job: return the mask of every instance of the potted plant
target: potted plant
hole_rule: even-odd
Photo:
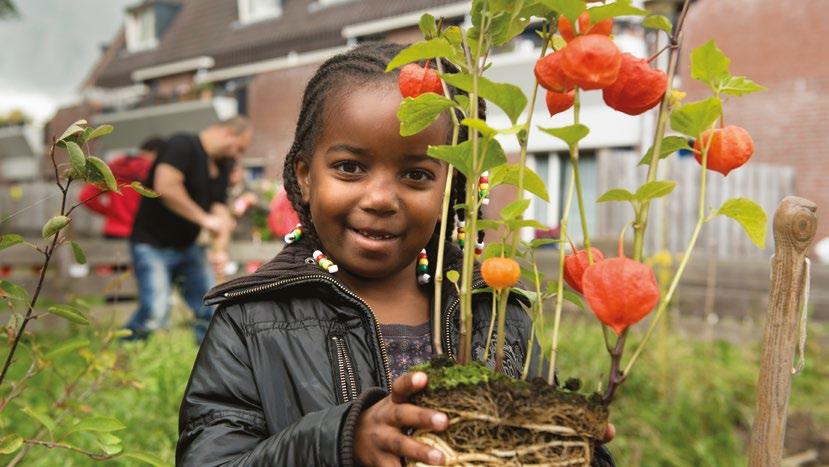
[[[418,133],[448,110],[454,126],[452,144],[429,147],[429,155],[443,160],[467,179],[465,203],[449,207],[451,180],[447,182],[442,224],[457,211],[463,217],[466,239],[475,239],[481,230],[493,239],[482,252],[474,240],[463,242],[463,270],[443,272],[443,250],[438,252],[434,304],[440,304],[443,279],[451,281],[459,291],[460,348],[447,350],[437,338],[432,346],[440,356],[421,369],[430,375],[430,385],[416,403],[448,413],[451,425],[444,433],[416,432],[417,439],[443,450],[449,464],[494,465],[506,464],[590,465],[593,450],[606,431],[609,408],[619,386],[625,381],[671,301],[704,224],[720,214],[737,220],[757,246],[764,247],[766,216],[759,204],[744,198],[733,198],[714,210],[707,210],[705,188],[710,170],[726,175],[750,159],[754,145],[745,129],[723,123],[723,98],[763,90],[763,86],[729,72],[729,60],[712,41],[694,50],[690,55],[691,75],[711,88],[711,98],[683,103],[683,93],[671,87],[678,60],[682,23],[689,4],[686,0],[677,23],[632,5],[630,0],[589,4],[579,0],[472,1],[471,27],[447,26],[426,13],[419,22],[425,38],[401,51],[388,66],[389,71],[402,66],[399,80],[404,98],[399,111],[402,136]],[[633,192],[619,188],[606,192],[596,201],[630,203],[634,216],[620,234],[618,253],[606,256],[591,245],[585,207],[579,164],[579,143],[591,130],[580,121],[580,102],[585,92],[601,92],[607,106],[633,116],[659,107],[653,143],[639,164],[647,167],[647,181]],[[693,151],[701,167],[698,219],[678,267],[661,290],[652,269],[644,263],[644,240],[651,200],[670,195],[677,182],[658,178],[659,161],[681,149]],[[600,321],[610,362],[607,384],[598,392],[582,395],[577,381],[556,382],[556,364],[564,299],[580,302],[580,294]],[[526,164],[529,133],[538,130],[562,140],[569,149],[570,172],[557,238],[521,241],[521,228],[547,231],[551,228],[525,216],[532,195],[547,201],[548,186]],[[540,18],[541,51],[535,69],[536,82],[529,100],[516,84],[493,82],[485,76],[493,48],[503,46]],[[510,295],[522,296],[535,323],[522,378],[509,378],[498,373],[504,362],[504,315]],[[496,310],[489,331],[495,355],[495,372],[471,357],[473,273],[476,253],[480,253],[481,271]],[[643,16],[643,26],[667,33],[669,45],[650,58],[623,54],[610,37],[615,16]],[[573,124],[554,128],[532,120],[540,86],[546,90],[545,100],[551,115],[572,108]],[[478,213],[492,189],[502,185],[515,185],[517,197],[489,219],[479,219]],[[535,262],[535,249],[553,243],[560,247],[557,281],[544,278]],[[494,128],[481,118],[479,98],[500,108],[513,124],[508,128]],[[632,326],[652,312],[652,319],[639,344],[626,359],[626,342]],[[498,139],[516,137],[520,150],[518,163],[509,164]],[[576,204],[584,238],[570,239],[567,229],[572,205]],[[553,324],[544,326],[543,304],[554,300]],[[666,71],[655,67],[653,61],[662,53],[669,54]],[[623,251],[626,230],[633,231],[633,251]],[[530,358],[542,361],[543,374],[531,374]],[[469,131],[469,141],[458,142],[461,126]],[[459,72],[444,72],[447,61]],[[450,86],[469,95],[451,95]],[[437,305],[433,323],[442,323]],[[580,240],[583,250],[576,249],[572,240]],[[530,355],[540,347],[543,355]],[[669,122],[673,134],[666,137]],[[428,66],[434,60],[437,71]]]

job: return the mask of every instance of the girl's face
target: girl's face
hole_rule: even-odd
[[[400,124],[396,114],[402,98],[394,82],[381,82],[367,86],[356,85],[343,91],[335,91],[327,101],[323,123],[309,163],[297,162],[296,171],[304,201],[310,205],[311,217],[325,252],[339,267],[341,273],[363,279],[389,279],[398,274],[410,274],[410,280],[415,283],[415,264],[418,253],[428,242],[439,220],[447,168],[445,163],[426,155],[427,146],[445,144],[448,130],[448,117],[442,117],[434,124],[419,134],[402,138],[399,133]]]

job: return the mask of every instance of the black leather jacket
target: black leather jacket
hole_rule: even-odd
[[[360,411],[383,396],[390,388],[388,358],[376,318],[368,305],[333,276],[307,260],[312,252],[300,242],[288,246],[256,273],[219,286],[206,295],[206,303],[219,305],[200,349],[181,405],[176,465],[195,466],[234,465],[329,466],[353,464],[352,440]],[[518,304],[508,306],[505,373],[520,375],[530,330],[531,320]],[[445,288],[442,323],[444,347],[453,352],[458,343],[458,299],[451,285]],[[482,356],[491,307],[487,294],[474,295],[473,354]],[[483,281],[475,277],[475,287],[484,287]],[[456,248],[450,256],[460,259]]]

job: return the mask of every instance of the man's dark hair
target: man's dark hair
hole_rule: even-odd
[[[142,151],[155,153],[156,155],[160,155],[166,147],[166,140],[157,136],[153,136],[148,138],[142,142],[139,148]]]
[[[405,47],[398,44],[374,42],[361,45],[349,51],[330,58],[320,66],[305,88],[293,143],[285,159],[283,170],[283,178],[285,189],[294,209],[298,214],[303,230],[302,241],[311,241],[315,248],[322,247],[311,219],[309,206],[303,200],[295,170],[296,163],[301,160],[310,165],[310,160],[314,146],[324,124],[325,106],[328,97],[351,86],[359,86],[381,81],[397,82],[398,71],[385,73],[386,65]],[[465,177],[459,173],[454,173],[451,206],[465,202]],[[427,247],[430,269],[434,269],[439,226]],[[450,221],[447,226],[447,239],[455,228],[454,217],[450,212]],[[441,61],[445,72],[454,72],[458,70],[451,63]],[[465,141],[468,137],[467,127],[461,126],[459,134],[459,141]],[[485,119],[485,108],[482,99],[479,103],[480,119]],[[467,93],[449,86],[449,93],[454,95]],[[449,142],[451,131],[447,135],[447,144]],[[481,242],[483,236],[482,232],[478,235]],[[436,68],[433,59],[430,66]],[[458,113],[458,119],[464,118]]]

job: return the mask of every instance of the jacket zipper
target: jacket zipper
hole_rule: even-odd
[[[337,356],[341,391],[343,403],[349,402],[355,399],[357,395],[356,383],[354,377],[353,370],[345,341],[342,337],[332,336],[332,340],[335,345]]]
[[[444,328],[443,337],[444,347],[448,356],[453,359],[457,359],[452,346],[452,340],[450,336],[451,324],[455,313],[460,302],[460,297],[456,297],[451,304],[444,316]],[[486,284],[483,280],[473,281],[472,289],[480,288],[486,285]]]
[[[320,274],[314,274],[312,275],[303,275],[266,284],[235,292],[226,292],[223,297],[230,298],[235,298],[249,294],[256,293],[286,285],[293,284],[309,280],[317,279],[328,282],[336,286],[340,290],[363,306],[368,312],[377,337],[377,343],[380,350],[386,389],[391,390],[391,376],[389,360],[383,336],[375,314],[370,306],[362,299],[357,295],[342,285],[336,280],[328,276]],[[356,393],[356,384],[354,380],[353,373],[349,371],[349,377],[348,386]],[[346,362],[350,367],[350,362]],[[343,389],[347,386],[343,384]]]

